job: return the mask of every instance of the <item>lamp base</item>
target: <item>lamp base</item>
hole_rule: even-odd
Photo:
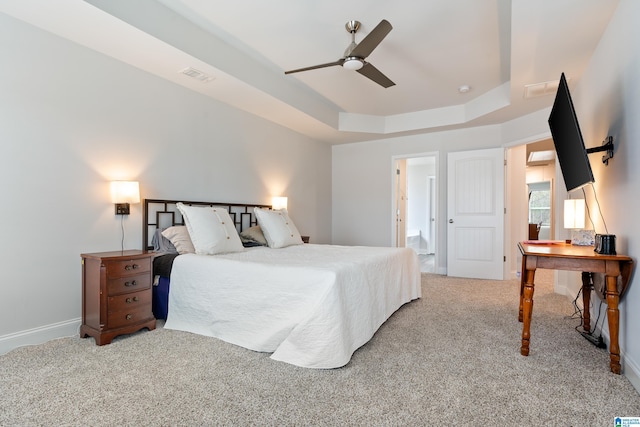
[[[571,244],[581,246],[593,246],[595,241],[594,237],[595,233],[593,230],[573,229],[571,231]]]
[[[130,213],[130,204],[128,203],[116,203],[115,206],[115,214],[118,215],[129,215]]]

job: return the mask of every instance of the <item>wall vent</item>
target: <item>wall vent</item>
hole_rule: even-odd
[[[207,83],[215,79],[215,77],[207,74],[196,69],[191,67],[187,67],[179,71],[181,73],[197,80],[204,83]]]
[[[559,80],[553,80],[539,83],[524,85],[524,99],[533,98],[550,94],[556,94],[559,83]]]

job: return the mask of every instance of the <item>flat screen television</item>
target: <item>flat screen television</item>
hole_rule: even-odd
[[[567,83],[564,73],[562,73],[554,103],[548,121],[558,159],[567,190],[571,191],[595,181],[577,118]]]

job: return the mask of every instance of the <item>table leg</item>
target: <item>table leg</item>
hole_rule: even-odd
[[[590,307],[591,285],[591,281],[592,273],[586,272],[582,272],[582,280],[583,312],[583,330],[588,333],[590,332]]]
[[[617,286],[617,276],[610,276],[605,276],[606,284],[606,289],[607,313],[610,338],[610,343],[609,347],[610,351],[610,368],[613,373],[617,374],[621,374],[619,339],[619,309],[618,311],[619,296]]]
[[[524,255],[522,258],[521,276],[520,287],[519,310],[518,316],[518,320],[519,322],[523,322],[523,305],[524,289],[526,269],[525,270],[526,262],[526,258]]]
[[[528,356],[529,352],[530,336],[530,329],[533,305],[534,283],[535,269],[525,270],[526,277],[522,294],[523,327],[521,349],[520,351],[522,356]]]

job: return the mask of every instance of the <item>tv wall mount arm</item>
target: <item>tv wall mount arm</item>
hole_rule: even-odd
[[[614,150],[613,137],[608,135],[603,141],[601,146],[599,147],[590,148],[586,150],[588,154],[606,151],[606,154],[602,156],[602,162],[606,165],[608,165],[609,159],[613,158],[614,154]]]

